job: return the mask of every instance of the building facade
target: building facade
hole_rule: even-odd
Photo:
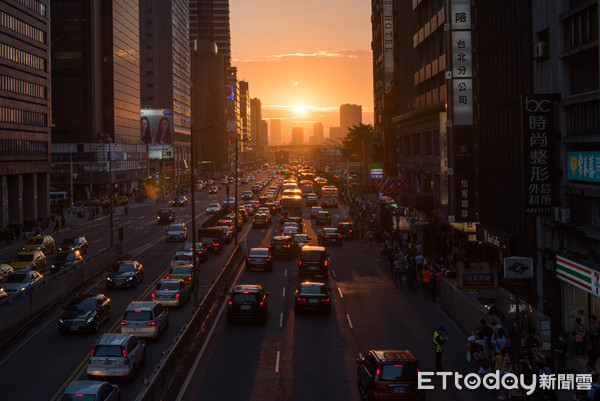
[[[304,137],[303,128],[301,127],[293,127],[292,130],[292,140],[291,142],[292,146],[295,145],[304,145]]]
[[[50,87],[51,78],[50,41],[50,10],[49,1],[22,1],[2,0],[0,4],[0,210],[0,228],[5,229],[10,225],[18,232],[26,223],[49,216],[49,165],[51,110]]]
[[[351,128],[356,125],[357,126],[362,123],[362,106],[353,104],[344,104],[340,106],[340,126],[342,131],[341,133],[342,137],[338,139],[344,138],[348,133]]]
[[[250,116],[252,131],[250,142],[250,144],[254,154],[254,159],[260,159],[265,157],[267,142],[263,134],[262,117],[262,107],[261,100],[257,98],[252,98],[250,101]]]
[[[313,144],[318,145],[322,143],[324,138],[323,133],[324,135],[324,130],[322,122],[318,122],[313,125],[313,131],[314,143],[310,143]]]
[[[229,4],[229,0],[189,0],[189,19],[190,39],[208,40],[214,42],[217,46],[219,54],[223,56],[226,68],[231,67],[231,40],[230,33]]]
[[[280,119],[272,119],[271,122],[271,141],[270,141],[272,145],[282,145],[282,120]]]
[[[73,200],[78,201],[90,198],[104,198],[109,196],[111,183],[116,194],[129,194],[136,191],[147,174],[147,148],[140,144],[139,116],[140,106],[140,75],[139,26],[136,18],[138,11],[138,0],[101,2],[67,1],[58,0],[52,3],[53,12],[52,25],[53,50],[52,55],[52,96],[53,108],[51,185],[54,192],[73,192]]]

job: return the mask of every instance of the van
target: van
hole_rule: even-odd
[[[133,381],[136,370],[145,363],[146,355],[146,350],[145,343],[141,341],[136,337],[130,334],[119,333],[103,334],[95,344],[88,361],[86,373],[90,380],[99,379],[110,377],[117,378],[126,378]]]
[[[305,246],[301,248],[298,263],[298,273],[300,278],[307,276],[328,278],[329,256],[326,251],[325,247],[319,246]]]
[[[205,227],[197,230],[197,241],[202,243],[206,248],[211,250],[216,253],[220,251],[224,243],[224,235],[223,230],[219,227]]]

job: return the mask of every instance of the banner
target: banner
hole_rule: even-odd
[[[173,114],[172,110],[162,109],[141,109],[141,124],[140,143],[148,145],[149,155],[149,159],[169,159],[173,158]]]

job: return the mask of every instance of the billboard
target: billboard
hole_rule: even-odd
[[[168,109],[141,109],[141,127],[140,140],[142,144],[148,145],[149,155],[149,159],[173,159],[173,111]]]

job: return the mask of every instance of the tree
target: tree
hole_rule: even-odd
[[[351,161],[362,161],[364,157],[370,160],[372,155],[362,154],[370,149],[372,150],[377,148],[377,145],[380,141],[379,135],[376,134],[373,125],[359,123],[359,125],[354,125],[350,128],[348,133],[345,138],[342,139],[341,150],[342,155]]]

